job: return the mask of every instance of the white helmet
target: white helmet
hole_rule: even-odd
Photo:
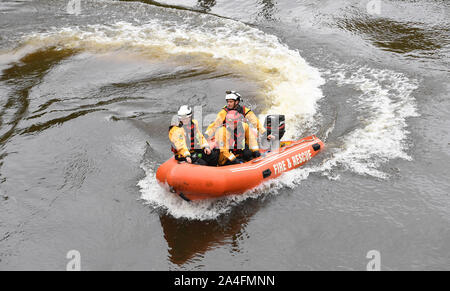
[[[241,96],[238,92],[234,91],[226,91],[225,101],[226,100],[232,100],[241,101]]]
[[[182,105],[179,109],[177,114],[180,119],[181,119],[193,116],[192,115],[192,108],[187,105]]]

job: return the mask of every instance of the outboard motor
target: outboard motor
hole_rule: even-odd
[[[264,125],[267,131],[266,135],[273,135],[275,136],[275,140],[271,140],[269,143],[267,140],[264,143],[268,142],[271,151],[278,150],[280,147],[280,141],[283,136],[284,136],[285,132],[285,116],[283,115],[268,115],[265,120]]]
[[[265,120],[264,125],[267,131],[267,135],[273,134],[279,141],[284,135],[285,133],[285,116],[283,115],[268,115]]]

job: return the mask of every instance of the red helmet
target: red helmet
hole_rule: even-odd
[[[226,126],[230,128],[234,128],[236,127],[238,123],[243,121],[243,116],[239,112],[235,110],[232,110],[228,112],[225,119]]]

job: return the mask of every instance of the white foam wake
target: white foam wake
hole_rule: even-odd
[[[396,158],[411,160],[411,158],[407,153],[407,136],[409,132],[407,128],[407,118],[418,116],[415,99],[412,95],[413,91],[418,87],[416,80],[411,80],[403,74],[389,70],[383,70],[366,67],[358,67],[350,65],[336,65],[336,67],[324,74],[330,79],[337,82],[338,86],[350,86],[361,92],[357,100],[354,100],[356,110],[360,112],[359,121],[362,125],[343,137],[343,145],[323,167],[329,169],[337,165],[341,166],[356,173],[387,179],[388,175],[379,169],[382,164]]]

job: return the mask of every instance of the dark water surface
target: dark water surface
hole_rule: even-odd
[[[381,252],[381,270],[448,270],[450,266],[450,122],[449,80],[450,64],[450,6],[448,1],[377,1],[378,10],[368,6],[369,1],[172,0],[162,1],[80,1],[80,11],[67,10],[69,1],[0,1],[0,270],[66,270],[69,250],[79,250],[82,270],[365,270],[370,249]],[[156,168],[171,156],[166,129],[180,104],[202,105],[204,126],[224,103],[224,92],[231,89],[241,91],[245,104],[259,114],[282,113],[287,115],[288,137],[296,138],[315,133],[327,143],[327,149],[304,167],[291,172],[251,193],[218,201],[208,201],[190,204],[167,192],[155,182]]]

